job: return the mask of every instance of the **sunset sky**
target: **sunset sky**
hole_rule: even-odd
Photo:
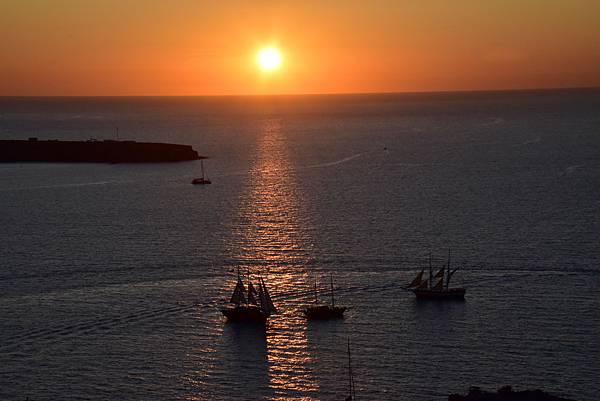
[[[92,0],[2,0],[0,6],[0,95],[219,95],[428,91],[600,86],[600,0],[481,1],[476,0],[302,1]],[[256,61],[256,53],[267,45],[280,50],[281,65],[271,70],[260,69]]]

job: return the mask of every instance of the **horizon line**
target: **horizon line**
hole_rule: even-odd
[[[286,97],[319,96],[338,96],[342,95],[349,96],[372,95],[400,95],[423,94],[475,93],[492,93],[515,92],[531,92],[581,90],[600,90],[600,86],[566,86],[562,87],[517,88],[503,89],[459,89],[411,91],[377,91],[355,92],[325,92],[319,93],[315,92],[297,93],[249,94],[194,94],[172,95],[109,95],[0,95],[0,98],[200,98],[198,97],[215,98],[252,97]]]

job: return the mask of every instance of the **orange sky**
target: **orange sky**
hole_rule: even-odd
[[[208,95],[425,91],[600,86],[600,1],[596,0],[459,0],[285,1],[112,0],[2,0],[0,6],[0,95]],[[267,74],[259,72],[253,58],[260,45],[277,43],[284,55],[284,64],[278,72]]]

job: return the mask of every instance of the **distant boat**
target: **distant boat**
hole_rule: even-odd
[[[315,301],[314,305],[307,306],[303,311],[307,319],[312,320],[323,320],[336,319],[343,318],[344,311],[348,308],[341,306],[335,306],[334,290],[333,285],[333,276],[331,273],[331,304],[321,303],[319,302],[318,297],[317,284],[315,279],[315,287],[314,289]]]
[[[458,267],[451,271],[450,266],[450,251],[449,249],[447,266],[443,267],[434,275],[433,274],[431,262],[431,253],[429,260],[429,279],[423,280],[424,270],[421,271],[406,288],[414,293],[417,299],[428,300],[464,300],[466,289],[464,288],[450,288],[450,279],[459,268]],[[438,279],[436,284],[432,285],[434,279]]]
[[[201,159],[201,168],[202,176],[199,178],[195,178],[192,180],[192,184],[197,185],[202,185],[211,184],[211,182],[209,178],[207,176],[205,177],[204,169],[203,165],[203,161]]]
[[[277,312],[263,279],[259,277],[258,284],[258,290],[253,286],[248,274],[248,283],[247,288],[245,287],[238,269],[238,280],[230,301],[232,305],[222,308],[221,311],[228,321],[259,323],[264,324],[270,315]]]

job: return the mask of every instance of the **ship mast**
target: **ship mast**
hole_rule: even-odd
[[[114,122],[112,124],[115,131],[115,136],[117,141],[119,141],[119,129],[118,125]]]
[[[450,270],[450,260],[451,262],[450,253],[450,247],[448,250],[448,256],[447,269],[446,286],[447,291],[449,287],[450,275],[451,275]]]
[[[335,305],[334,295],[333,280],[333,276],[332,272],[330,277],[331,289],[331,295],[332,307],[336,306]]]
[[[238,266],[238,278],[237,283],[231,298],[230,302],[235,304],[238,306],[242,303],[246,303],[245,290],[245,288],[241,279],[240,269]]]
[[[247,268],[248,286],[247,297],[246,302],[248,307],[250,303],[250,295],[251,297],[250,288],[251,283],[250,280],[250,275],[249,268]],[[203,177],[204,179],[204,175],[203,173]]]
[[[347,351],[348,353],[348,358],[349,380],[349,395],[346,399],[345,401],[354,401],[356,400],[355,395],[355,385],[353,377],[351,361],[350,345],[349,338],[348,339]]]
[[[430,250],[429,255],[429,287],[431,290],[433,280],[432,267],[432,255]]]

